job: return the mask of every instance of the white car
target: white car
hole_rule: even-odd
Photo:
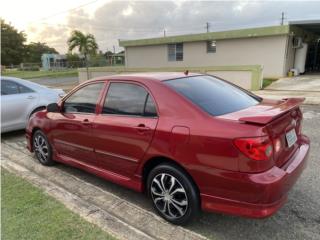
[[[48,104],[56,102],[66,94],[62,89],[51,89],[41,85],[25,80],[17,78],[10,77],[6,77],[2,76],[0,80],[1,82],[1,131],[2,133],[15,130],[24,129],[28,120],[32,114],[38,111],[45,109]]]

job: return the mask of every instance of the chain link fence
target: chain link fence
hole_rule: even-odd
[[[92,67],[117,66],[121,66],[124,65],[124,57],[118,57],[116,56],[107,58],[98,56],[94,56],[87,60],[87,65],[84,59],[76,61],[70,61],[66,59],[58,59],[54,61],[51,61],[47,63],[40,62],[30,63],[22,63],[18,65],[1,66],[1,73],[7,72],[14,71],[64,71],[70,69],[84,68],[85,66]]]

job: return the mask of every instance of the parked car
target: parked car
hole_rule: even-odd
[[[24,129],[30,116],[37,111],[44,110],[49,103],[57,102],[61,97],[65,95],[64,91],[60,89],[50,89],[44,86],[25,80],[17,78],[9,77],[1,77],[1,131],[2,133],[15,130]]]
[[[72,91],[57,104],[50,104],[46,111],[38,112],[30,119],[26,134],[29,150],[34,152],[40,163],[44,165],[52,165],[56,161],[77,167],[124,186],[141,192],[147,191],[157,212],[168,221],[175,224],[183,224],[197,215],[201,210],[258,218],[266,217],[275,213],[285,203],[287,193],[296,181],[306,165],[309,148],[309,140],[302,132],[302,113],[299,106],[304,100],[293,98],[279,101],[263,99],[230,83],[213,76],[198,74],[168,73],[139,74],[111,76],[99,78],[83,83]]]

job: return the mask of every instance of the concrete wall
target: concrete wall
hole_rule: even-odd
[[[288,36],[287,39],[287,50],[285,56],[285,62],[284,73],[286,73],[287,74],[290,69],[294,68],[294,66],[295,50],[296,49],[292,48],[293,44],[293,36]]]
[[[167,54],[167,45],[156,45],[132,47],[126,47],[126,67],[141,67],[145,68],[152,67],[193,67],[216,66],[241,65],[261,65],[264,69],[264,77],[280,77],[286,74],[285,71],[285,53],[287,41],[287,35],[281,35],[277,36],[273,36],[252,38],[234,39],[229,39],[217,40],[216,45],[216,53],[207,53],[206,48],[206,42],[204,41],[184,43],[184,61],[169,62]]]
[[[257,90],[261,88],[262,82],[262,68],[258,64],[253,66],[233,66],[203,67],[199,67],[187,68],[191,72],[199,72],[214,75],[221,78],[229,81],[246,89],[251,90]],[[132,73],[145,72],[182,72],[186,70],[185,68],[134,68],[112,67],[101,67],[97,68],[89,68],[89,78],[93,78],[97,77],[108,76],[118,74]],[[87,76],[86,69],[82,68],[83,69],[78,69],[79,73],[79,82],[81,83],[87,80]]]

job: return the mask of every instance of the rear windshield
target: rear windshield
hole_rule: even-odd
[[[165,85],[166,84],[201,108],[205,111],[214,116],[217,116],[241,110],[257,104],[259,103],[260,99],[254,95],[250,95],[250,93],[224,81],[216,78],[212,76],[205,75],[203,76],[196,76],[176,79],[164,81]]]

